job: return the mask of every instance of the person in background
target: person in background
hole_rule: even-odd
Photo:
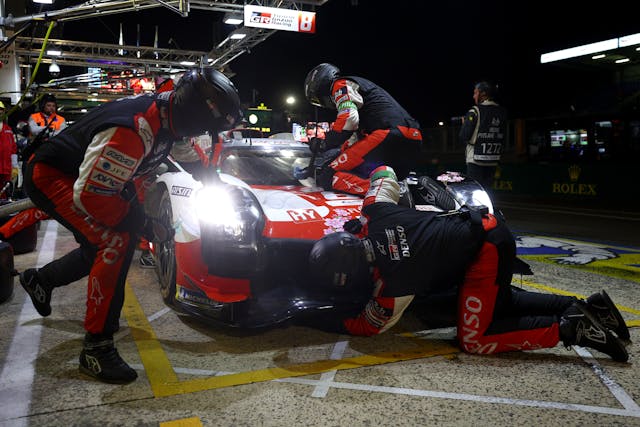
[[[31,114],[28,121],[30,133],[33,139],[46,129],[45,139],[56,135],[66,128],[67,124],[65,118],[57,113],[57,100],[55,96],[51,94],[45,94],[40,101],[39,106],[39,111]]]
[[[317,184],[324,188],[364,196],[368,189],[370,172],[379,166],[385,164],[395,168],[400,178],[405,178],[413,169],[420,154],[422,135],[419,123],[384,89],[363,77],[353,76],[341,76],[340,71],[336,66],[328,63],[322,63],[311,70],[306,77],[304,85],[306,99],[313,105],[337,111],[337,116],[324,140],[312,138],[309,144],[312,151],[321,152],[339,148],[339,154],[316,177]]]
[[[318,285],[331,287],[337,293],[364,282],[373,283],[371,297],[366,305],[340,317],[320,318],[309,325],[335,332],[366,336],[383,333],[396,324],[416,295],[425,296],[443,290],[457,289],[457,341],[463,351],[475,354],[488,354],[555,347],[560,341],[566,346],[578,345],[598,350],[621,362],[629,360],[625,342],[630,339],[629,331],[620,313],[605,291],[591,295],[586,301],[568,296],[525,291],[511,286],[516,252],[515,238],[500,217],[474,210],[442,215],[398,205],[400,186],[392,169],[383,165],[372,172],[369,192],[364,198],[361,218],[344,228],[356,232],[357,236],[346,231],[329,234],[315,243],[309,255],[311,274]]]
[[[79,247],[40,268],[29,268],[20,273],[19,280],[40,316],[50,316],[52,290],[88,276],[84,327],[86,332],[79,360],[81,372],[104,382],[122,384],[134,381],[138,375],[119,355],[114,345],[113,335],[119,328],[120,313],[123,305],[125,281],[140,236],[161,242],[173,238],[172,231],[164,228],[161,223],[145,216],[141,203],[144,199],[144,183],[165,159],[175,140],[208,132],[212,134],[231,128],[241,119],[242,113],[237,89],[225,75],[211,68],[186,73],[173,90],[124,98],[95,107],[69,128],[46,141],[35,139],[25,150],[24,189],[34,204],[73,233]]]
[[[465,115],[459,134],[460,141],[465,144],[466,148],[465,156],[467,177],[478,181],[487,192],[491,191],[496,170],[501,158],[507,129],[507,114],[506,109],[498,104],[494,99],[496,90],[495,86],[488,82],[483,81],[475,84],[473,92],[474,104]]]
[[[12,185],[7,186],[8,183],[12,183],[18,176],[19,172],[18,167],[18,152],[16,139],[13,131],[6,121],[6,109],[4,103],[0,100],[0,192],[1,190],[0,198],[8,198],[11,193],[9,189]]]

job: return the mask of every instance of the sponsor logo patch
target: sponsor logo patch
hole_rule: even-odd
[[[114,195],[118,193],[118,191],[90,184],[85,185],[85,191],[100,195],[109,196],[110,196]]]
[[[110,175],[99,170],[93,170],[90,177],[90,180],[102,185],[113,188],[120,187],[124,184],[124,182]]]
[[[174,195],[184,197],[188,197],[191,195],[192,189],[190,188],[178,186],[172,186],[171,189],[171,195]]]
[[[110,147],[107,147],[103,152],[103,156],[121,165],[131,169],[136,165],[136,159]]]
[[[120,179],[124,181],[128,179],[131,174],[132,170],[121,166],[112,162],[102,157],[100,157],[96,165],[97,169],[101,170]]]

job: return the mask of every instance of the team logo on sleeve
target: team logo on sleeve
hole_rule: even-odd
[[[103,156],[110,160],[111,160],[123,166],[131,169],[135,166],[137,162],[135,158],[125,154],[122,152],[111,147],[106,147],[103,152]]]

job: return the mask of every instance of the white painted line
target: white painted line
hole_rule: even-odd
[[[28,417],[31,401],[32,388],[35,375],[35,365],[39,351],[42,323],[37,320],[42,318],[34,308],[29,297],[24,292],[25,298],[16,326],[7,356],[0,377],[0,408],[2,408],[2,421],[11,420],[14,427],[20,427],[28,425],[29,421]],[[54,220],[48,220],[47,228],[39,250],[36,267],[40,267],[51,261],[54,257],[58,223]]]
[[[272,382],[280,382],[312,386],[316,388],[325,386],[343,389],[394,394],[410,395],[414,396],[486,403],[524,406],[538,408],[567,410],[580,412],[605,414],[640,418],[640,410],[635,403],[628,406],[621,402],[626,409],[595,406],[560,402],[505,398],[492,396],[484,396],[461,393],[454,393],[404,388],[368,385],[330,381],[330,384],[322,379],[318,380],[295,377],[272,380]],[[233,374],[238,372],[217,371],[198,369],[174,368],[175,373],[206,376],[219,376]],[[133,369],[144,371],[143,364],[130,364]],[[574,350],[579,347],[573,346]]]
[[[318,384],[314,389],[312,393],[312,397],[318,397],[322,398],[326,396],[329,390],[330,385],[333,381],[335,377],[337,370],[331,370],[333,371],[323,372]],[[330,360],[337,360],[342,358],[345,351],[348,345],[348,341],[340,341],[335,344],[330,357]]]
[[[636,412],[640,412],[640,406],[637,405],[634,400],[625,390],[606,374],[604,370],[589,351],[582,347],[574,346],[574,351],[580,355],[585,362],[589,364],[602,383],[608,388],[613,395],[621,404],[625,409]]]

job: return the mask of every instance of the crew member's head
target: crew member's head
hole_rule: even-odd
[[[486,81],[482,81],[475,84],[474,87],[473,98],[475,103],[478,104],[484,101],[489,100],[493,100],[495,95],[495,90],[496,90],[494,85]]]
[[[351,291],[362,286],[367,286],[371,284],[370,265],[374,258],[371,242],[367,239],[361,239],[348,232],[343,231],[329,234],[317,241],[312,248],[309,257],[310,268],[313,279],[321,286],[329,288],[335,291]]]
[[[332,100],[331,93],[331,88],[334,81],[339,77],[340,71],[337,67],[329,63],[322,63],[313,68],[307,75],[304,83],[305,95],[308,101],[313,105],[330,109],[337,109]]]
[[[52,94],[45,94],[40,101],[40,111],[47,116],[53,114],[57,112],[57,101],[56,97]]]
[[[233,83],[222,73],[212,68],[207,68],[203,70],[194,70],[187,73],[179,80],[170,96],[169,114],[171,131],[178,137],[185,137],[201,135],[208,131],[215,140],[218,133],[232,128],[243,119],[239,95]]]

